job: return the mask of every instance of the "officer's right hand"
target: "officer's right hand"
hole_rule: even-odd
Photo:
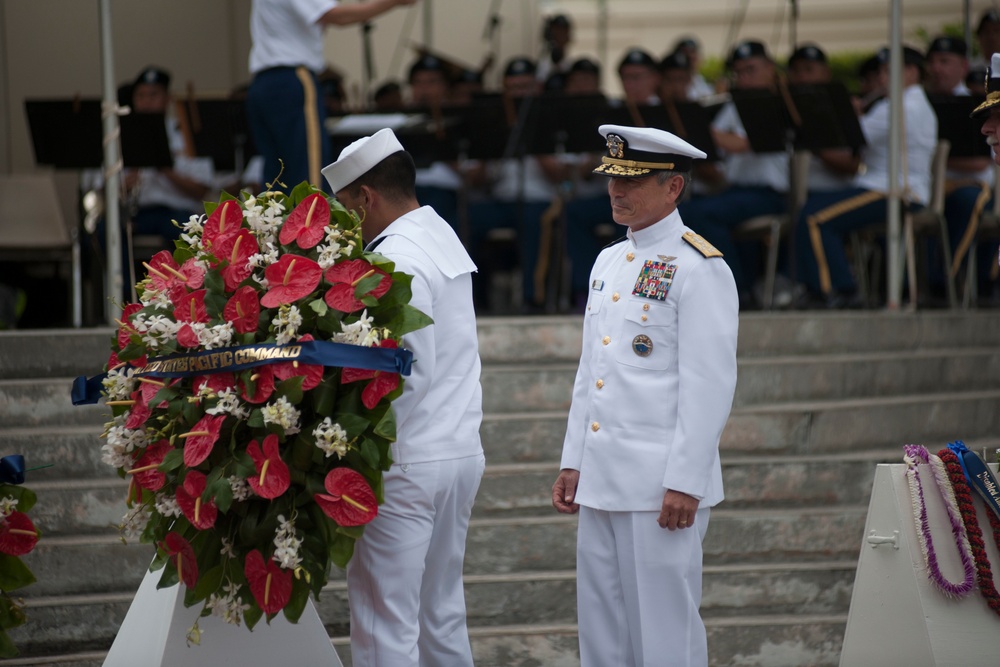
[[[559,513],[573,514],[579,510],[579,505],[573,502],[575,496],[580,474],[578,470],[570,469],[562,469],[552,488],[552,504]]]

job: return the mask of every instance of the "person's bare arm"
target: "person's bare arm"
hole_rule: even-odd
[[[354,4],[341,4],[327,11],[317,22],[322,25],[334,25],[341,26],[350,25],[366,21],[376,17],[398,6],[415,4],[416,0],[368,0],[370,1]]]

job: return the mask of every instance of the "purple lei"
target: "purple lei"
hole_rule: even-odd
[[[904,445],[904,460],[908,468],[906,473],[910,491],[918,533],[930,580],[947,596],[959,598],[969,594],[975,586],[975,569],[969,541],[953,493],[950,497],[939,476],[939,471],[932,458],[941,464],[939,457],[930,455],[925,447],[918,445]],[[964,570],[965,579],[960,585],[949,582],[940,569],[932,539],[922,485],[917,467],[918,462],[928,463],[937,487],[944,501],[951,528]]]

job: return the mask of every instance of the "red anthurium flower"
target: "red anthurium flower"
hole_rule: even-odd
[[[282,256],[279,261],[268,266],[265,271],[265,276],[269,284],[269,290],[260,300],[261,305],[267,308],[274,308],[284,304],[289,304],[307,295],[316,289],[322,277],[323,272],[318,263],[309,258],[288,253]]]
[[[146,447],[142,455],[135,460],[132,469],[128,471],[132,476],[133,482],[138,486],[155,492],[162,488],[166,480],[166,474],[158,470],[158,466],[162,463],[167,453],[173,449],[168,440],[164,439]]]
[[[169,532],[160,546],[167,554],[171,562],[176,568],[179,580],[189,588],[194,588],[198,579],[198,568],[196,558],[193,549],[188,541],[175,532]]]
[[[247,392],[247,386],[243,384],[242,391],[242,397],[247,401],[251,403],[258,404],[263,403],[269,399],[274,390],[274,373],[272,365],[263,365],[251,369],[251,377],[254,378],[255,390],[251,396]]]
[[[257,331],[260,308],[256,290],[250,286],[245,286],[236,290],[225,306],[223,313],[225,320],[232,323],[236,332],[241,333],[249,333]]]
[[[190,432],[183,434],[179,437],[185,438],[184,453],[184,463],[190,468],[198,466],[209,456],[217,440],[226,415],[204,415],[192,428]]]
[[[360,281],[372,275],[381,275],[381,280],[376,287],[362,296],[370,296],[378,298],[384,295],[391,286],[391,278],[386,272],[361,259],[355,259],[336,264],[328,269],[325,275],[326,280],[333,285],[327,292],[324,299],[328,306],[345,313],[355,312],[365,307],[364,303],[355,296],[356,286]]]
[[[302,387],[303,390],[310,390],[316,387],[322,380],[325,366],[313,364],[304,364],[297,362],[287,362],[285,363],[273,364],[273,372],[276,379],[283,381],[295,376],[304,376]],[[299,338],[297,342],[307,342],[315,340],[311,334],[306,334]]]
[[[257,472],[247,480],[253,491],[258,495],[264,498],[271,499],[278,497],[290,487],[290,475],[288,466],[282,461],[278,448],[278,437],[274,434],[270,434],[264,438],[262,451],[256,440],[251,441],[247,447],[247,452],[253,461]]]
[[[329,494],[315,494],[315,500],[323,512],[341,526],[356,526],[365,524],[377,517],[378,507],[374,492],[364,476],[351,468],[339,467],[330,471],[325,478],[325,487]]]
[[[158,391],[166,386],[174,386],[179,380],[176,379],[172,380],[143,377],[139,379],[139,389],[143,401],[148,404],[152,401]],[[166,409],[168,406],[166,401],[162,401],[155,407],[158,409]]]
[[[198,289],[202,287],[205,275],[205,269],[193,258],[188,259],[182,266],[178,265],[169,251],[164,250],[154,255],[146,265],[150,279],[157,290],[164,291],[169,291],[179,286],[189,289]]]
[[[185,516],[196,529],[205,530],[213,526],[217,517],[217,507],[213,501],[203,502],[202,497],[206,487],[206,476],[200,472],[192,470],[188,472],[184,479],[183,485],[177,488],[176,495],[177,502]]]
[[[184,347],[189,348],[194,348],[200,346],[200,341],[198,335],[189,324],[185,323],[179,329],[177,335],[177,342]]]
[[[226,291],[233,292],[252,272],[253,268],[248,263],[249,257],[260,251],[255,236],[247,229],[241,227],[236,235],[219,240],[216,245],[215,251],[218,258],[226,261],[226,265],[221,272],[225,282]]]
[[[120,326],[117,333],[117,339],[119,350],[124,349],[130,342],[130,335],[137,333],[131,324],[131,320],[132,316],[144,307],[140,304],[129,304],[124,307],[120,320]]]
[[[151,414],[151,410],[146,401],[141,391],[137,390],[131,393],[131,398],[134,402],[130,408],[128,417],[125,424],[126,428],[131,429],[139,429],[144,425]]]
[[[235,389],[236,385],[235,376],[231,373],[216,373],[211,375],[197,376],[193,383],[193,394],[199,394],[204,386],[207,386],[212,392],[217,393],[225,389]]]
[[[352,368],[343,368],[341,375],[341,383],[345,384],[366,379],[372,379],[362,392],[362,403],[369,409],[373,409],[384,396],[399,387],[399,373]],[[383,348],[397,348],[397,341],[390,339],[384,339],[379,346]]]
[[[175,299],[171,296],[175,307],[174,313],[175,319],[179,322],[185,322],[190,323],[194,322],[205,323],[209,321],[209,318],[205,304],[206,289],[203,289],[184,294]]]
[[[219,259],[224,258],[211,246],[218,246],[222,240],[237,235],[242,225],[243,217],[240,204],[232,199],[221,203],[209,217],[205,224],[202,238],[206,248],[210,248]]]
[[[329,222],[330,216],[330,207],[324,195],[317,193],[308,196],[291,212],[282,227],[279,236],[279,240],[282,245],[289,245],[294,239],[301,249],[308,249],[317,245],[325,237],[325,229]]]
[[[30,519],[25,513],[14,511],[4,519],[0,521],[0,553],[13,556],[22,556],[32,551],[39,539],[38,532]]]
[[[293,586],[292,572],[281,568],[278,564],[271,560],[265,561],[260,551],[254,550],[247,555],[245,563],[245,575],[252,593],[259,607],[267,614],[274,614],[282,610],[290,600]]]

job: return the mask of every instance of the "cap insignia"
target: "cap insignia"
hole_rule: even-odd
[[[620,159],[624,157],[625,140],[620,136],[615,134],[607,134],[607,145],[610,158],[611,157]]]

